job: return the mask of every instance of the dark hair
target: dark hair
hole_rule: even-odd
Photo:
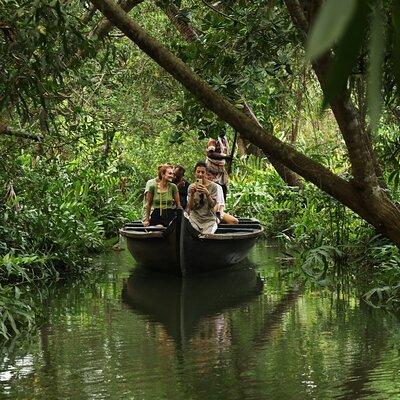
[[[184,176],[185,172],[185,169],[182,165],[178,164],[175,166],[175,169],[177,169],[181,171],[182,172],[182,176]]]
[[[197,161],[194,168],[194,170],[195,172],[198,167],[202,167],[206,169],[207,170],[208,168],[206,162],[202,160],[198,161]]]

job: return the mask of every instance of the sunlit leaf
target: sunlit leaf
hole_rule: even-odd
[[[333,46],[342,35],[351,19],[356,9],[357,4],[357,0],[327,0],[322,6],[312,27],[307,45],[307,54],[310,59],[315,59]]]

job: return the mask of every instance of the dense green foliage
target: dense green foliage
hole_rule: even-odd
[[[229,200],[229,209],[240,215],[257,216],[262,220],[268,236],[276,237],[285,248],[283,261],[299,268],[305,276],[321,284],[333,284],[345,279],[365,290],[369,288],[366,299],[375,305],[387,305],[393,308],[397,307],[398,284],[400,277],[400,253],[398,248],[375,233],[368,225],[339,203],[311,186],[306,186],[301,190],[287,187],[278,176],[268,168],[261,168],[260,161],[251,160],[237,164],[237,175],[233,176],[231,183],[232,196]]]
[[[210,113],[201,108],[195,100],[124,38],[100,42],[90,34],[100,19],[98,12],[89,23],[82,23],[83,8],[81,2],[42,1],[24,2],[6,0],[1,2],[0,69],[0,126],[7,124],[15,128],[10,134],[1,134],[0,194],[0,334],[6,337],[18,331],[18,323],[31,324],[33,320],[28,291],[37,280],[45,282],[91,271],[93,254],[108,248],[123,222],[137,218],[141,212],[141,194],[145,181],[154,176],[157,164],[168,161],[186,166],[191,180],[191,166],[204,156],[204,130],[214,134],[225,127]],[[285,9],[262,1],[237,1],[218,12],[200,2],[175,2],[182,9],[178,17],[195,27],[200,40],[188,42],[180,36],[163,11],[168,2],[145,2],[132,12],[133,17],[161,41],[165,43],[221,93],[240,106],[247,102],[265,127],[345,178],[350,173],[344,143],[336,134],[338,129],[329,111],[320,112],[323,97],[316,80],[304,58],[304,53]],[[304,271],[306,276],[324,284],[345,273],[355,281],[364,280],[369,300],[383,303],[396,298],[400,276],[400,255],[396,247],[375,234],[369,226],[339,203],[306,183],[302,189],[288,188],[265,160],[237,153],[231,181],[228,209],[236,215],[256,217],[263,221],[268,236],[280,239],[285,247],[286,259]],[[376,135],[376,147],[385,162],[384,171],[394,197],[398,198],[400,158],[396,109],[392,107],[388,96],[384,111],[384,121]],[[365,103],[365,74],[350,76],[358,104]],[[234,133],[228,129],[231,140]]]

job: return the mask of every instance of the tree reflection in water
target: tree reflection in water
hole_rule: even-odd
[[[399,398],[397,336],[399,324],[395,317],[366,307],[353,292],[319,287],[297,287],[293,279],[267,258],[265,248],[261,247],[257,271],[251,268],[181,279],[164,275],[148,275],[137,269],[132,275],[130,254],[109,257],[115,264],[106,259],[108,273],[93,281],[67,284],[56,287],[45,302],[45,323],[31,341],[32,345],[21,346],[21,340],[0,350],[3,355],[0,366],[1,396],[7,399],[26,399],[34,397],[39,399],[66,398],[109,398],[122,399],[135,397],[148,399],[173,398],[179,400],[208,398],[213,399],[300,399],[327,398],[350,399],[375,398]]]

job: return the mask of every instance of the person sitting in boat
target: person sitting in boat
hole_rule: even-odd
[[[184,179],[185,169],[184,167],[179,164],[175,166],[174,173],[174,177],[173,182],[178,188],[180,200],[180,203],[183,209],[186,209],[187,205],[187,198],[188,194],[189,182],[188,182]]]
[[[168,166],[173,167],[173,164],[169,163],[164,163],[166,164],[162,164],[158,165],[157,170],[157,176],[158,177],[147,180],[145,187],[143,198],[142,223],[144,221],[146,217],[147,197],[150,187],[154,185],[154,184],[158,184],[160,181],[159,175],[160,171],[163,166]]]
[[[207,167],[205,161],[198,161],[195,166],[195,171],[196,183],[190,184],[188,191],[188,204],[189,220],[193,227],[203,233],[214,233],[218,226],[215,211],[217,192],[217,184],[208,180],[206,177],[207,171]]]
[[[155,226],[168,226],[175,217],[176,215],[176,208],[181,208],[178,189],[176,185],[171,182],[173,178],[173,167],[166,164],[159,169],[158,176],[158,182],[151,183],[146,198],[146,214],[143,223],[144,226],[154,225]]]
[[[228,224],[238,224],[239,222],[237,218],[229,214],[224,211],[225,207],[225,201],[223,191],[221,185],[217,184],[217,189],[218,189],[216,201],[215,212],[217,217],[220,222]],[[215,182],[217,176],[216,171],[210,168],[207,173],[207,179],[210,181]]]

